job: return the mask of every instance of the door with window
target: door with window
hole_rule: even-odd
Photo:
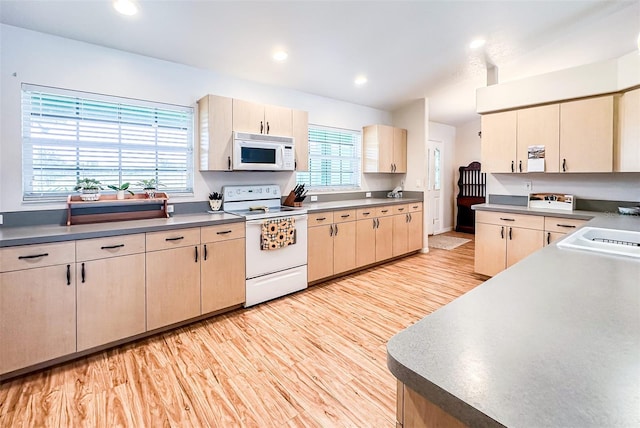
[[[443,143],[440,141],[429,140],[429,175],[429,181],[427,190],[428,214],[428,235],[438,234],[442,232],[443,212],[442,189],[442,179],[443,175],[442,171],[443,159]]]

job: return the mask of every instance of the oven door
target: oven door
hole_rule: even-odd
[[[296,243],[282,248],[271,250],[261,250],[261,239],[262,223],[266,220],[271,220],[275,218],[255,220],[250,220],[246,222],[246,278],[249,279],[268,274],[296,267],[307,265],[307,215],[294,215],[296,232]]]
[[[270,171],[283,169],[283,164],[284,146],[279,143],[249,141],[234,139],[233,162],[233,170],[266,170]]]

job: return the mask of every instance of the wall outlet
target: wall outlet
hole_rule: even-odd
[[[366,198],[370,198],[372,195],[372,193],[370,192],[366,192],[365,195]]]
[[[318,196],[316,195],[311,195],[310,198],[311,202],[317,202],[318,198]]]
[[[532,190],[532,182],[530,181],[528,181],[524,183],[525,189],[526,190],[529,192],[533,191]]]
[[[167,205],[167,213],[173,213],[174,211],[174,205],[170,204],[171,205]]]

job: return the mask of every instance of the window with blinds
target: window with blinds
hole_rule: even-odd
[[[308,135],[309,139],[309,159],[308,172],[297,172],[297,182],[315,190],[348,189],[359,188],[360,184],[361,154],[361,132],[357,131],[309,125]]]
[[[130,182],[132,190],[136,187],[135,183],[143,179],[156,179],[161,185],[159,190],[171,193],[193,194],[193,108],[30,85],[23,85],[22,90],[23,186],[23,200],[54,200],[62,198],[73,192],[78,179],[91,178],[99,180],[103,187]]]

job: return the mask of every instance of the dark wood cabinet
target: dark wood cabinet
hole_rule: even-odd
[[[456,231],[470,233],[475,233],[475,211],[471,209],[471,205],[485,203],[486,197],[486,174],[481,172],[481,163],[475,161],[466,166],[459,167],[459,177],[458,184],[459,190],[457,198],[457,212]]]

